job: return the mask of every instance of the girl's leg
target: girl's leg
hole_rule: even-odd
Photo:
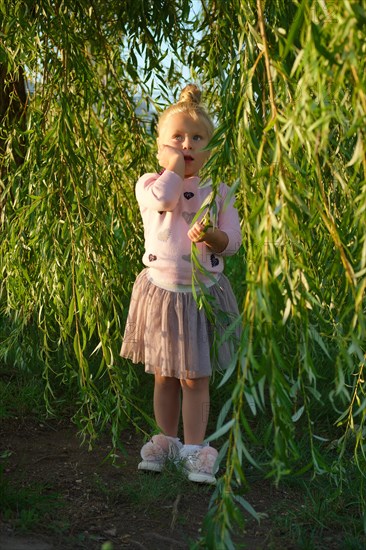
[[[187,445],[201,445],[205,437],[208,419],[210,399],[209,398],[209,376],[204,378],[181,380],[182,392],[183,394],[182,409],[184,436],[184,443]]]
[[[154,409],[155,419],[159,427],[165,435],[175,437],[177,437],[178,428],[180,413],[180,380],[172,377],[165,377],[155,373],[154,398]]]

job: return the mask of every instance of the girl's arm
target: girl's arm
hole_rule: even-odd
[[[136,186],[136,196],[140,206],[159,211],[172,211],[176,207],[183,188],[184,173],[185,167],[183,152],[168,145],[159,145],[157,157],[160,165],[165,169],[165,173],[158,175],[154,175],[148,174],[140,178]]]
[[[173,211],[177,204],[183,189],[183,179],[174,171],[165,170],[163,174],[146,174],[140,178],[136,185],[136,197],[140,206],[140,207],[160,211]]]

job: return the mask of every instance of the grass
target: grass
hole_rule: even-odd
[[[1,519],[10,523],[20,532],[25,533],[31,531],[46,522],[51,529],[58,529],[56,521],[49,521],[50,517],[54,517],[61,504],[58,495],[51,492],[47,486],[39,484],[33,484],[26,486],[15,484],[5,475],[7,464],[7,460],[11,455],[11,451],[0,447],[0,503]],[[31,418],[44,419],[47,415],[44,399],[44,387],[41,380],[32,373],[21,372],[16,369],[12,372],[8,367],[0,366],[0,421],[4,422],[13,418],[21,422],[22,418]]]
[[[205,495],[209,496],[213,490],[211,486],[193,484],[187,480],[186,475],[173,464],[168,463],[160,474],[149,472],[140,472],[136,471],[136,476],[132,477],[127,484],[125,480],[122,484],[113,486],[113,488],[109,488],[101,481],[99,477],[94,478],[97,488],[105,494],[111,504],[115,504],[128,502],[131,505],[138,511],[161,513],[160,507],[172,502],[181,495],[192,497],[200,495]],[[160,504],[157,508],[157,502]]]
[[[42,485],[33,485],[26,487],[14,485],[4,477],[7,453],[2,453],[0,457],[0,507],[2,520],[11,522],[19,532],[27,532],[32,530],[37,526],[46,521],[60,506],[57,494],[49,493],[47,487]]]
[[[268,548],[276,548],[279,540],[287,541],[300,550],[316,550],[320,548],[339,550],[363,550],[366,546],[366,520],[363,516],[359,489],[356,485],[357,476],[354,471],[355,466],[351,459],[345,472],[345,480],[341,487],[333,483],[331,476],[322,475],[312,478],[289,476],[281,482],[280,488],[292,496],[290,506],[289,499],[276,498],[266,503],[268,516],[272,519],[268,536]],[[138,472],[126,482],[109,487],[96,475],[95,480],[96,490],[105,495],[109,504],[113,506],[118,504],[132,506],[137,513],[147,514],[152,518],[161,514],[161,507],[169,508],[172,518],[175,504],[182,494],[192,500],[202,495],[209,497],[212,493],[212,487],[198,486],[188,482],[183,473],[172,466],[166,468],[161,475]],[[49,523],[49,518],[54,516],[58,506],[57,495],[51,493],[47,487],[39,485],[25,487],[12,484],[4,474],[11,451],[3,448],[0,454],[0,507],[2,511],[2,519],[10,522],[21,532],[29,531],[46,521],[53,529],[57,529],[57,523],[53,519]],[[45,415],[42,383],[32,375],[21,374],[17,375],[7,373],[0,377],[0,420],[25,417],[31,414],[40,418]],[[259,472],[251,468],[248,476],[249,490],[252,483],[260,481]],[[265,458],[258,455],[258,450],[252,450],[259,460]],[[180,523],[185,520],[180,515],[175,520]],[[304,456],[306,451],[304,442]]]
[[[298,479],[290,478],[281,485],[288,488],[290,492],[294,490],[301,499],[294,499],[290,506],[283,508],[280,504],[276,510],[276,522],[278,530],[286,534],[299,550],[316,550],[320,547],[341,550],[363,550],[366,546],[365,518],[363,518],[362,508],[357,489],[350,484],[343,487],[334,487],[326,476],[319,476],[312,479]]]
[[[0,419],[5,419],[15,417],[21,417],[30,414],[38,417],[44,415],[46,411],[43,399],[43,386],[41,382],[33,377],[29,377],[21,373],[19,376],[12,375],[0,377]]]

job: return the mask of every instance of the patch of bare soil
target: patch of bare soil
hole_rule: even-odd
[[[191,543],[198,539],[203,520],[206,514],[213,489],[180,480],[179,488],[166,496],[158,494],[153,502],[146,491],[161,483],[159,476],[165,475],[168,486],[175,483],[174,473],[154,474],[138,472],[137,467],[142,438],[134,432],[125,432],[122,442],[126,453],[121,453],[114,464],[105,459],[111,450],[111,443],[108,436],[102,436],[90,452],[86,445],[82,445],[75,426],[68,422],[20,420],[12,419],[0,423],[0,450],[3,456],[5,451],[5,478],[12,487],[42,487],[42,497],[52,497],[48,506],[38,521],[31,522],[26,534],[19,531],[23,523],[3,515],[0,530],[0,549],[9,550],[54,550],[77,549],[100,550],[109,541],[113,550],[125,549],[188,549]],[[292,546],[275,527],[276,520],[274,503],[287,501],[291,505],[291,495],[282,490],[275,490],[266,480],[253,484],[247,498],[257,511],[265,511],[270,515],[259,524],[248,516],[244,531],[240,536],[240,541],[251,550],[284,548],[291,550]]]

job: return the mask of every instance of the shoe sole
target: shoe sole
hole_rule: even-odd
[[[214,485],[216,484],[216,478],[210,474],[187,472],[188,476],[188,480],[198,483],[204,483]]]
[[[165,465],[150,461],[141,461],[138,465],[138,470],[148,471],[161,473],[163,469],[164,466]]]

